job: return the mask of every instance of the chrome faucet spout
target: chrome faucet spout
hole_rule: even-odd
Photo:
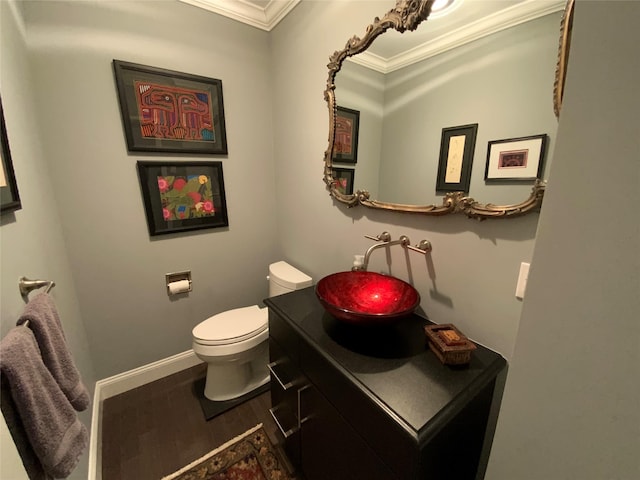
[[[370,257],[374,250],[384,247],[389,247],[393,245],[401,245],[406,246],[410,243],[409,238],[403,235],[398,240],[390,241],[385,241],[377,243],[369,247],[364,255],[364,259],[362,265],[359,270],[367,271],[368,266]]]

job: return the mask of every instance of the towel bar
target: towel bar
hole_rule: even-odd
[[[55,282],[46,280],[32,280],[25,277],[19,277],[19,290],[22,297],[26,304],[29,301],[28,296],[31,291],[39,288],[46,287],[44,292],[47,293],[55,286]]]

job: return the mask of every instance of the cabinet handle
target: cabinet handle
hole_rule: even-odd
[[[295,433],[300,427],[297,426],[287,429],[283,427],[283,423],[278,417],[276,412],[278,409],[278,407],[269,408],[269,412],[273,418],[278,428],[284,437],[286,439]]]
[[[298,428],[301,428],[302,423],[306,422],[310,419],[311,415],[303,417],[302,406],[302,393],[311,387],[311,385],[307,384],[297,390],[298,410],[297,414],[298,422]]]
[[[277,360],[276,362],[272,362],[266,365],[273,376],[278,382],[284,391],[285,391],[293,387],[294,385],[293,381],[288,382],[284,383],[277,374],[275,370],[275,368],[278,364]]]

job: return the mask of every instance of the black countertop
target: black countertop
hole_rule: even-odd
[[[373,327],[355,326],[338,321],[324,310],[317,298],[313,286],[305,289],[266,299],[265,304],[285,320],[321,355],[368,396],[394,417],[403,428],[420,443],[425,438],[434,434],[507,366],[505,359],[497,353],[479,345],[472,355],[470,365],[462,367],[444,366],[428,348],[423,327],[431,322],[418,315],[412,315],[390,327]]]

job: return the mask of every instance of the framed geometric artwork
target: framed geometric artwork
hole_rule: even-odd
[[[128,150],[140,152],[198,153],[205,154],[228,154],[221,80],[115,60],[113,64],[120,107]]]
[[[344,163],[357,163],[358,140],[359,128],[359,120],[360,112],[352,109],[337,106],[335,137],[333,148],[333,161]]]
[[[436,191],[457,191],[468,192],[470,184],[472,163],[473,161],[478,124],[471,124],[461,126],[446,128],[442,129],[439,163],[437,176]]]
[[[222,162],[168,162],[138,161],[137,166],[149,232],[150,236],[201,229],[225,227],[229,225],[227,211],[222,166]]]
[[[15,177],[9,145],[5,122],[1,99],[0,100],[0,124],[1,157],[0,180],[0,213],[10,212],[21,208],[21,203]]]
[[[546,150],[547,134],[493,141],[488,142],[487,162],[485,172],[485,181],[506,181],[510,180],[523,181],[534,180],[541,177],[544,155]]]

